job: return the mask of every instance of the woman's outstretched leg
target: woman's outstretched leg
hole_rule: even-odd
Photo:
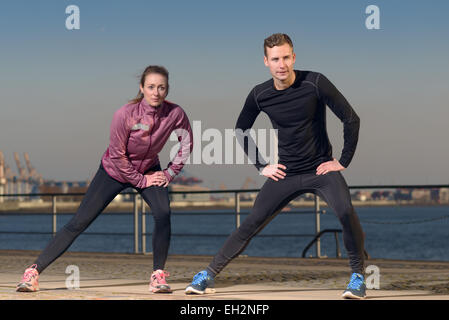
[[[26,270],[22,280],[17,287],[17,291],[35,291],[39,290],[38,281],[38,275],[44,271],[49,265],[65,252],[74,241],[97,217],[105,208],[127,185],[119,182],[111,178],[101,166],[97,172],[88,189],[74,217],[64,226],[60,229],[39,256],[31,267]]]

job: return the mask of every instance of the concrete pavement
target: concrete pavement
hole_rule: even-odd
[[[346,285],[350,274],[347,259],[278,258],[238,257],[216,278],[216,293],[203,295],[185,295],[184,290],[195,273],[206,267],[210,260],[211,256],[197,256],[173,255],[169,257],[166,268],[171,274],[168,281],[173,290],[173,294],[153,294],[148,291],[148,280],[151,273],[152,255],[104,253],[85,253],[67,252],[46,269],[40,277],[40,291],[35,293],[15,293],[15,287],[20,280],[25,268],[33,262],[39,252],[3,250],[0,253],[0,300],[192,300],[341,300],[341,294]],[[367,265],[376,265],[380,272],[380,290],[367,290],[367,300],[449,300],[449,262],[403,261],[375,259],[367,261]],[[75,266],[79,272],[80,288],[69,290],[66,286],[76,284],[73,280],[74,272],[68,266]]]

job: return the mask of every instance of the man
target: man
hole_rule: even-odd
[[[186,289],[187,294],[202,294],[213,287],[215,277],[229,262],[243,251],[250,241],[284,206],[304,192],[314,192],[324,199],[337,215],[342,226],[344,243],[350,262],[352,277],[342,297],[360,299],[365,297],[364,262],[364,244],[362,228],[352,205],[348,187],[340,171],[347,168],[353,157],[358,140],[359,118],[345,98],[324,75],[312,71],[294,70],[295,56],[291,39],[285,34],[274,34],[264,40],[264,61],[273,78],[256,86],[249,94],[236,125],[238,138],[247,154],[261,173],[268,178],[259,192],[250,215],[245,219],[239,228],[232,233],[207,268],[195,275],[193,281]],[[267,114],[278,133],[279,163],[267,165],[261,162],[257,148],[255,154],[250,154],[249,149],[255,144],[247,133],[262,110]],[[332,148],[326,130],[326,104],[344,124],[344,147],[339,161],[332,157]]]

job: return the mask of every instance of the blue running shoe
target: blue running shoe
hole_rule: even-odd
[[[185,289],[185,293],[188,294],[195,294],[214,293],[216,289],[213,289],[214,285],[214,278],[209,275],[206,270],[203,270],[196,274],[193,279],[192,283]]]
[[[364,276],[358,273],[353,273],[351,277],[350,281],[347,287],[342,296],[343,298],[352,299],[364,299],[366,296],[366,286]]]

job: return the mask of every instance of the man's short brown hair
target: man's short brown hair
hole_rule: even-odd
[[[264,40],[264,55],[267,56],[267,52],[266,49],[267,47],[272,48],[275,46],[280,46],[286,43],[288,43],[291,47],[293,50],[293,45],[292,41],[288,35],[287,34],[279,33],[275,33],[268,37]]]

